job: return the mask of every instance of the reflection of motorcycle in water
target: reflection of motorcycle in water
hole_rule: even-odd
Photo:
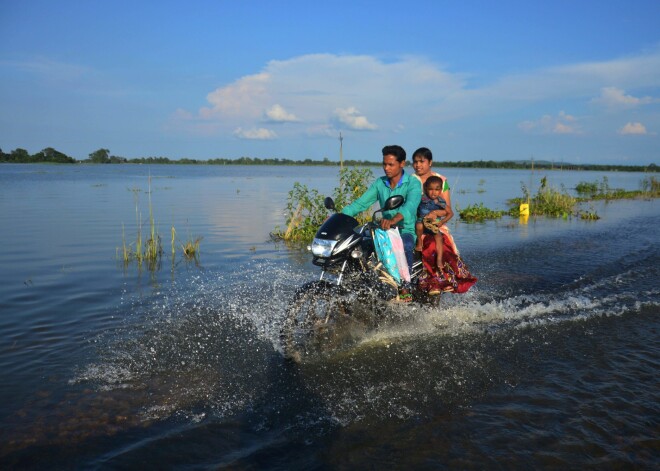
[[[299,288],[287,310],[285,321],[281,331],[281,338],[285,356],[296,360],[328,350],[336,350],[348,345],[354,340],[354,331],[374,328],[385,318],[386,300],[396,298],[398,285],[394,278],[387,272],[377,254],[374,244],[374,232],[378,227],[384,210],[396,209],[404,203],[404,197],[397,195],[389,198],[381,209],[374,213],[371,221],[361,225],[355,218],[336,212],[326,220],[317,232],[310,248],[314,264],[322,268],[320,279],[306,284]],[[428,301],[426,294],[416,289],[418,278],[424,269],[421,261],[416,260],[410,272],[414,300]],[[326,209],[336,210],[332,198],[325,198]]]

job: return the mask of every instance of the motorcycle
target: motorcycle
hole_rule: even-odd
[[[396,209],[404,203],[404,196],[396,195],[387,199],[382,208],[374,212],[370,221],[361,224],[353,217],[337,212],[332,198],[327,197],[324,202],[326,208],[335,212],[321,225],[308,249],[313,255],[312,263],[322,269],[318,280],[307,283],[299,288],[287,309],[286,316],[281,332],[281,341],[285,357],[298,361],[328,350],[337,351],[353,343],[357,334],[376,327],[385,320],[388,304],[385,300],[396,298],[398,291],[398,283],[385,269],[377,253],[374,243],[374,231],[379,227],[383,211]],[[416,259],[410,271],[413,301],[430,302],[438,298],[431,298],[417,288],[417,279],[425,272],[421,260]]]

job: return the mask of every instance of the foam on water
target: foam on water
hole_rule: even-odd
[[[124,319],[122,326],[90,340],[98,349],[98,359],[79,367],[69,384],[80,392],[68,395],[57,407],[56,417],[67,417],[68,428],[42,423],[40,432],[25,430],[26,438],[36,435],[51,443],[65,443],[92,436],[104,435],[169,419],[195,423],[210,419],[217,420],[252,411],[257,415],[289,406],[290,401],[316,401],[290,416],[288,427],[317,428],[320,423],[345,425],[379,417],[412,418],[436,403],[460,404],[492,383],[516,384],[516,374],[492,367],[488,355],[492,342],[502,342],[502,351],[536,341],[533,334],[561,324],[583,324],[596,317],[618,316],[638,312],[650,306],[657,308],[658,289],[651,287],[641,293],[635,290],[635,269],[592,280],[586,277],[559,291],[503,295],[483,282],[463,295],[444,294],[439,306],[388,304],[389,322],[359,334],[355,347],[323,357],[320,361],[296,366],[292,373],[281,355],[280,331],[287,307],[297,287],[310,280],[310,274],[290,266],[263,261],[251,261],[234,275],[199,274],[163,287],[147,296],[125,294],[115,315]],[[269,415],[265,413],[263,427],[268,427]]]
[[[183,284],[173,283],[170,288],[160,290],[147,299],[140,297],[125,301],[121,307],[125,326],[94,340],[99,344],[99,361],[81,367],[70,384],[93,384],[96,390],[110,394],[117,390],[150,390],[148,397],[140,397],[134,406],[145,420],[164,419],[176,415],[195,415],[199,407],[219,417],[243,408],[253,400],[259,388],[264,386],[266,365],[278,347],[279,329],[287,301],[291,296],[294,285],[283,286],[282,280],[297,282],[289,273],[261,263],[257,266],[248,266],[236,276],[198,276]]]
[[[518,329],[564,322],[584,321],[594,317],[618,315],[631,312],[640,312],[644,306],[658,306],[657,300],[660,289],[651,289],[641,292],[634,290],[634,270],[623,273],[619,273],[587,284],[581,280],[575,289],[567,289],[560,292],[522,294],[503,298],[499,296],[495,298],[486,291],[477,286],[464,295],[444,294],[439,306],[428,307],[422,306],[412,306],[413,313],[407,316],[407,320],[396,325],[375,330],[362,339],[363,344],[375,342],[393,341],[400,338],[435,335],[456,335],[483,332],[495,329]],[[396,305],[395,310],[411,310],[408,306]]]

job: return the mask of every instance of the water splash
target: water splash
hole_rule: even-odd
[[[447,408],[462,406],[496,384],[514,387],[520,379],[518,369],[529,350],[548,343],[548,331],[565,324],[582,325],[594,318],[636,313],[650,306],[657,308],[658,290],[651,287],[643,293],[635,290],[633,269],[594,280],[577,279],[572,286],[559,291],[505,295],[483,283],[464,295],[444,295],[439,307],[387,305],[390,321],[364,334],[354,348],[325,357],[323,361],[297,366],[293,371],[280,356],[279,333],[288,304],[296,288],[310,279],[310,275],[286,265],[254,260],[236,274],[205,274],[178,281],[146,297],[125,295],[116,314],[125,320],[121,327],[93,339],[99,350],[97,359],[80,367],[69,383],[73,391],[54,406],[56,423],[43,422],[18,434],[12,446],[20,448],[36,441],[47,443],[68,443],[150,425],[155,421],[180,420],[190,423],[218,420],[245,413],[259,415],[258,427],[269,428],[286,415],[287,427],[308,429],[321,421],[331,427],[396,417],[403,419],[424,414],[444,403]],[[289,408],[298,411],[288,415],[281,412]],[[498,361],[494,364],[491,352],[497,352]],[[23,412],[29,417],[29,404]]]

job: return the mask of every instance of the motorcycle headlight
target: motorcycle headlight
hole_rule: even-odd
[[[363,256],[363,252],[361,248],[357,247],[359,248],[355,248],[351,253],[351,257],[357,259],[362,257]]]
[[[314,238],[314,239],[311,245],[311,250],[313,255],[322,257],[329,258],[334,248],[338,241],[331,240]]]

